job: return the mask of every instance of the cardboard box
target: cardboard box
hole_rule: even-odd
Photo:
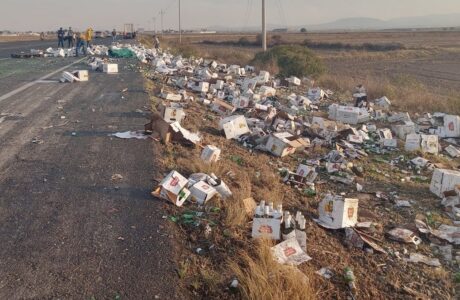
[[[379,99],[375,100],[375,105],[381,107],[385,109],[389,109],[391,105],[391,101],[385,96]]]
[[[421,136],[418,134],[408,134],[406,137],[405,147],[405,151],[411,152],[420,150]]]
[[[189,190],[186,187],[189,181],[179,173],[175,171],[172,171],[166,176],[160,184],[158,189],[153,193],[156,196],[170,201],[180,208],[183,204],[191,194]]]
[[[183,111],[183,107],[176,103],[172,103],[168,106],[163,104],[159,105],[158,110],[163,117],[164,120],[169,123],[177,122],[181,123],[183,119],[184,119],[186,115],[184,109]]]
[[[233,113],[236,109],[234,106],[222,100],[216,99],[214,99],[212,103],[211,109],[215,112],[216,112],[222,115],[229,115]]]
[[[388,122],[392,123],[399,122],[410,122],[411,120],[410,115],[406,112],[401,112],[399,113],[394,113],[390,116],[387,118]]]
[[[287,132],[282,132],[280,133],[274,133],[270,135],[268,141],[266,145],[266,149],[273,154],[279,157],[283,157],[295,153],[297,149],[301,149],[310,146],[309,141],[305,140],[302,138],[293,136],[293,135]]]
[[[224,87],[224,81],[222,80],[217,80],[215,84],[211,85],[211,87],[217,90],[222,90]]]
[[[267,218],[253,218],[252,234],[252,238],[262,238],[276,240],[280,240],[281,236],[280,233],[281,219]]]
[[[358,209],[359,199],[344,198],[340,196],[327,195],[320,203],[318,208],[319,214],[319,224],[325,227],[333,229],[337,229],[341,228],[352,227],[357,223]]]
[[[266,83],[270,80],[270,73],[267,71],[260,71],[259,76],[257,78],[258,84],[262,85]]]
[[[460,117],[455,115],[444,115],[443,118],[443,123],[435,132],[439,137],[446,138],[453,137],[451,138],[460,137]]]
[[[156,132],[165,144],[173,142],[180,143],[186,145],[193,146],[200,142],[201,139],[198,133],[192,133],[184,128],[177,122],[169,123],[164,120],[162,116],[158,113],[153,113],[151,118],[151,122],[144,125],[145,132]]]
[[[110,74],[114,74],[118,73],[118,64],[115,64],[105,63],[103,64],[102,65],[102,69],[104,73]]]
[[[218,147],[211,145],[209,145],[205,147],[202,152],[201,157],[202,160],[208,163],[216,162],[218,161],[220,157],[221,151]]]
[[[349,134],[347,138],[347,141],[351,143],[360,144],[364,143],[363,142],[363,137],[360,135]]]
[[[196,84],[192,88],[195,92],[206,93],[210,90],[209,89],[210,86],[208,82],[200,82]]]
[[[299,265],[312,259],[302,250],[302,249],[299,243],[295,237],[283,242],[271,248],[272,254],[276,259],[278,263],[282,264],[295,265]]]
[[[166,100],[173,101],[181,102],[180,101],[182,100],[182,96],[181,94],[167,93],[161,93],[160,97]]]
[[[204,181],[199,181],[199,182],[193,185],[190,189],[190,191],[192,198],[196,200],[198,204],[202,205],[204,204],[213,197],[217,194],[217,192],[214,188]]]
[[[250,102],[249,98],[244,96],[240,96],[235,98],[234,98],[232,103],[234,107],[239,108],[245,108],[249,106],[249,102]]]
[[[443,193],[447,191],[454,190],[456,185],[460,184],[460,172],[458,171],[443,169],[435,169],[432,178],[430,186],[430,191],[436,195],[441,198],[443,197]]]
[[[78,82],[81,80],[72,74],[72,73],[64,71],[61,76],[61,77],[60,81],[63,82],[70,82],[70,83],[74,82]]]
[[[318,88],[310,88],[308,91],[307,96],[310,100],[314,101],[318,101],[324,99],[324,98],[326,95],[326,94],[322,89]]]
[[[382,140],[381,141],[381,145],[384,147],[393,148],[397,148],[397,139],[384,139]]]
[[[83,82],[84,81],[89,81],[89,72],[86,70],[76,70],[78,71],[73,71],[72,74],[79,79],[79,81]]]
[[[329,107],[329,119],[339,121],[347,124],[351,124],[355,125],[360,123],[364,123],[368,121],[370,117],[366,109],[359,108],[355,107],[342,106],[334,104]]]
[[[276,94],[276,89],[271,87],[266,86],[262,86],[259,91],[260,94],[264,97],[274,97]]]
[[[290,84],[296,86],[300,86],[301,84],[301,80],[298,78],[294,76],[291,76],[288,80]]]
[[[242,135],[249,133],[250,133],[250,130],[247,124],[246,119],[244,116],[240,115],[236,115],[228,117],[220,121],[219,126],[220,129],[223,130],[227,139],[235,139]]]
[[[439,145],[438,136],[436,135],[423,135],[422,133],[421,138],[421,146],[422,152],[427,153],[436,154],[436,156],[439,152]]]
[[[450,156],[454,158],[460,157],[460,150],[452,145],[447,146],[444,150],[450,155],[448,156]]]
[[[405,140],[407,135],[410,134],[414,134],[415,132],[415,125],[414,123],[410,121],[407,121],[403,124],[393,125],[392,128],[398,138]]]

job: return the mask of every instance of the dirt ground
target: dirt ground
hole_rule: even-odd
[[[330,182],[327,173],[322,171],[317,181],[318,197],[307,197],[300,191],[281,183],[281,177],[278,172],[279,168],[284,167],[294,170],[299,163],[307,159],[320,159],[327,149],[309,149],[305,152],[281,159],[259,152],[252,153],[234,141],[227,141],[217,129],[218,116],[198,103],[190,103],[187,108],[188,119],[182,124],[188,129],[201,132],[203,136],[203,144],[215,144],[223,150],[222,162],[209,168],[199,163],[200,149],[185,148],[179,145],[169,146],[157,144],[165,170],[174,169],[187,176],[195,172],[214,172],[226,181],[241,198],[253,196],[258,202],[263,199],[283,204],[284,208],[292,211],[301,210],[307,217],[308,254],[314,259],[299,268],[306,274],[311,274],[310,280],[318,294],[314,297],[328,299],[346,299],[349,295],[347,288],[340,276],[347,265],[352,267],[358,280],[358,299],[409,299],[417,296],[429,299],[451,299],[455,293],[452,278],[455,269],[446,261],[441,268],[436,268],[407,262],[400,258],[406,253],[417,252],[432,256],[434,251],[429,247],[430,238],[425,237],[423,246],[418,247],[389,240],[384,233],[397,226],[416,230],[414,222],[418,213],[424,219],[432,215],[437,216],[437,222],[448,222],[439,210],[439,200],[428,192],[428,182],[401,183],[401,179],[406,177],[407,161],[418,155],[399,152],[392,153],[383,157],[388,161],[404,154],[406,162],[400,168],[392,167],[378,155],[353,162],[366,170],[358,180],[364,187],[364,192],[358,193],[351,187]],[[191,261],[212,273],[210,286],[209,274],[202,271],[194,272],[192,266],[184,271],[185,284],[197,296],[233,298],[241,296],[230,293],[227,286],[233,275],[222,261],[239,260],[238,251],[252,244],[249,234],[251,227],[250,218],[240,227],[231,227],[226,224],[223,216],[211,214],[207,217],[220,224],[213,228],[212,238],[204,239],[202,227],[179,225],[188,238],[183,244],[185,251],[182,255],[182,264]],[[317,207],[324,194],[329,191],[337,193],[346,192],[348,196],[360,199],[359,220],[375,222],[370,231],[365,231],[389,254],[368,253],[360,249],[348,248],[344,243],[344,232],[326,230],[311,220],[318,216]],[[414,205],[410,208],[395,208],[394,198],[378,199],[375,192],[382,192],[388,195],[395,193],[399,199],[410,200]],[[331,281],[322,278],[314,273],[325,266],[334,272],[335,276]],[[197,248],[209,247],[210,243],[216,247],[205,256],[197,256],[195,252]],[[184,209],[171,209],[171,215],[179,217],[184,213]],[[196,210],[193,204],[187,204],[185,211]],[[235,173],[235,177],[227,176],[229,170]]]
[[[431,172],[427,169],[418,174],[409,167],[409,160],[420,155],[442,166],[457,167],[460,161],[427,155],[397,151],[353,161],[354,165],[364,168],[364,173],[356,180],[364,186],[363,192],[356,192],[354,187],[332,183],[326,171],[321,170],[317,185],[317,196],[308,196],[293,187],[282,184],[279,169],[285,167],[293,171],[299,163],[308,159],[320,159],[329,149],[310,149],[282,159],[260,152],[252,152],[236,142],[226,140],[216,128],[219,117],[200,103],[188,103],[186,110],[188,116],[182,125],[190,130],[202,132],[204,145],[213,143],[224,151],[220,163],[207,167],[199,162],[200,149],[186,148],[180,145],[163,145],[159,143],[155,146],[162,155],[162,163],[165,172],[174,168],[186,176],[196,172],[213,172],[223,179],[237,195],[234,200],[252,196],[256,201],[265,200],[283,204],[285,209],[302,211],[307,217],[307,252],[313,259],[299,268],[307,277],[316,292],[304,298],[346,299],[350,296],[347,287],[342,278],[343,269],[347,266],[352,267],[357,278],[358,289],[356,299],[454,299],[458,293],[459,287],[455,280],[458,273],[458,266],[444,258],[438,250],[429,244],[444,244],[433,237],[421,235],[423,241],[420,246],[390,240],[385,233],[396,227],[408,228],[416,232],[415,219],[421,219],[435,227],[453,222],[442,212],[439,201],[428,189]],[[227,218],[232,215],[228,204],[211,203],[220,210],[213,213],[205,211],[206,220],[196,227],[173,220],[185,234],[180,264],[184,279],[183,284],[198,298],[244,298],[242,293],[229,290],[228,285],[235,275],[228,267],[228,261],[239,261],[241,248],[251,252],[253,242],[250,237],[251,218],[243,219],[241,225],[237,226]],[[318,54],[323,56],[331,72],[359,78],[359,69],[384,77],[397,73],[408,74],[427,84],[431,81],[450,90],[457,87],[457,52],[442,48],[435,56],[432,51],[426,56],[412,53],[407,57],[380,59],[371,54],[366,62],[353,54],[342,59],[343,53],[323,51]],[[385,250],[387,254],[347,247],[344,242],[345,232],[324,229],[311,220],[318,216],[317,206],[324,195],[329,191],[359,198],[359,221],[373,221],[372,229],[364,231],[371,239]],[[439,258],[442,266],[436,268],[406,261],[409,254],[414,252]],[[211,237],[203,238],[203,227],[210,219],[215,224]],[[331,269],[335,276],[329,280],[314,273],[324,267]],[[412,45],[420,45],[420,37],[404,33],[398,37],[402,39],[412,37]],[[395,207],[395,200],[409,200],[413,205],[409,208]],[[164,78],[156,78],[153,82],[150,77],[147,82],[157,88],[164,85]],[[184,210],[171,207],[170,214],[180,219]],[[286,96],[291,92],[302,93],[307,87],[301,89],[286,90],[281,93]],[[412,175],[427,177],[409,182],[404,179]],[[196,248],[210,249],[205,255],[196,255]],[[403,156],[402,162],[396,165],[389,162]],[[188,204],[185,211],[196,210],[193,204]],[[459,253],[458,247],[453,246],[453,256]],[[433,44],[441,45],[441,40],[434,39]],[[153,101],[159,101],[150,89]],[[323,110],[332,102],[322,103]],[[385,197],[377,197],[377,193],[384,193]],[[391,33],[384,38],[394,38]],[[243,49],[246,53],[255,49]],[[232,51],[239,51],[236,46]]]

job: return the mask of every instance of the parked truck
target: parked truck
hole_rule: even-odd
[[[134,24],[124,24],[123,38],[126,39],[131,39],[135,38],[136,34],[134,30]]]

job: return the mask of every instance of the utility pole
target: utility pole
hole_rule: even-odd
[[[266,1],[264,0],[262,0],[262,47],[264,52],[267,51],[267,41],[266,24]]]
[[[163,17],[165,13],[162,9],[160,12],[161,18],[161,33],[163,37],[164,32],[163,21]]]
[[[179,43],[183,42],[182,41],[182,37],[181,22],[181,0],[179,0]]]
[[[153,19],[154,28],[154,32],[156,35],[156,18],[155,17],[151,18]]]

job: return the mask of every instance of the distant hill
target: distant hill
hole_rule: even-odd
[[[305,27],[309,31],[336,30],[371,30],[394,29],[419,28],[459,27],[460,27],[460,13],[454,13],[456,14],[436,15],[430,15],[414,17],[395,18],[388,20],[384,20],[373,18],[361,17],[340,19],[335,21],[321,24],[314,24],[299,26],[289,26],[289,30],[293,31],[297,31],[301,28]],[[209,26],[208,30],[225,31],[259,31],[261,26],[253,26],[244,28],[237,26]],[[277,28],[283,28],[284,26],[277,24],[267,24],[268,31]]]
[[[456,14],[440,15],[431,15],[415,17],[410,17],[398,18],[387,20],[383,20],[372,18],[352,18],[340,19],[333,22],[315,25],[300,26],[308,29],[306,30],[349,30],[378,29],[389,29],[412,28],[422,28],[445,27],[455,27],[460,26],[460,13]]]

